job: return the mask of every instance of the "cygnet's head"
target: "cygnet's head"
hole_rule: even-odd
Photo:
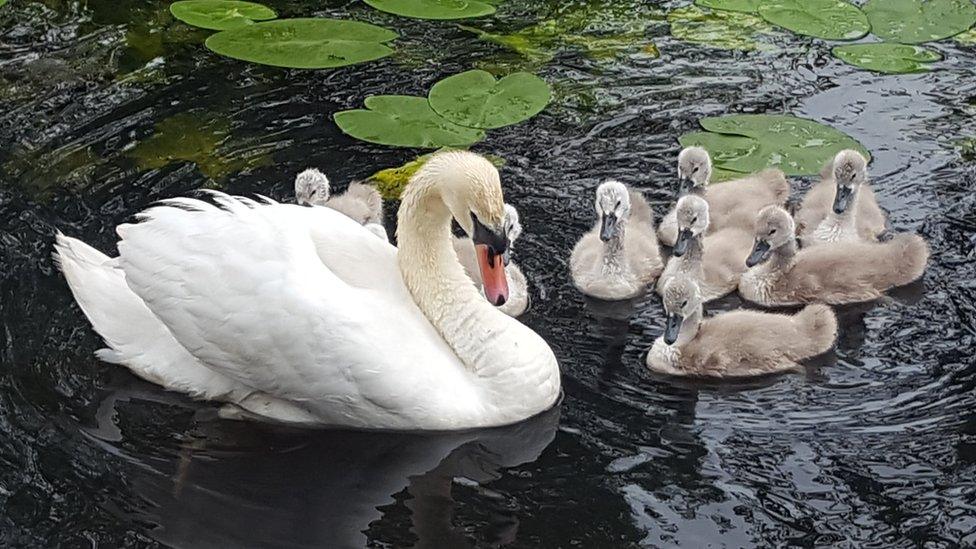
[[[609,241],[619,235],[621,228],[629,216],[631,205],[628,189],[624,184],[614,180],[609,180],[598,186],[596,193],[595,208],[601,223],[600,239],[605,242]]]
[[[860,153],[854,150],[849,149],[840,151],[834,158],[833,165],[833,174],[836,186],[836,190],[833,205],[833,211],[837,214],[842,214],[849,208],[859,187],[867,181],[867,159]]]
[[[686,181],[690,181],[693,187],[705,187],[709,182],[712,172],[712,165],[710,157],[707,151],[701,147],[694,146],[685,148],[679,153],[678,160],[678,169],[679,189],[683,189]]]
[[[675,256],[680,257],[687,251],[688,246],[693,239],[699,237],[705,233],[709,224],[709,211],[707,202],[698,195],[685,195],[678,200],[675,210],[678,230],[678,234],[672,251]]]
[[[508,287],[504,267],[504,256],[509,244],[505,228],[505,206],[498,171],[490,162],[480,155],[467,151],[446,151],[433,154],[413,176],[402,197],[403,204],[418,201],[417,193],[428,192],[432,186],[439,191],[441,199],[475,246],[486,297],[493,305],[500,306],[508,299]],[[402,227],[414,222],[403,217],[413,208],[400,208],[398,225]]]
[[[510,263],[513,246],[515,241],[519,238],[523,229],[520,220],[519,214],[515,207],[506,203],[504,206],[505,211],[504,226],[505,233],[508,239],[508,247],[504,255],[504,259],[506,266]]]
[[[297,175],[295,179],[295,192],[296,202],[300,205],[324,205],[330,196],[330,183],[326,176],[321,172],[314,168],[309,168]]]
[[[664,308],[667,316],[663,337],[665,342],[670,345],[676,342],[684,319],[694,314],[701,306],[701,299],[698,285],[693,279],[680,276],[670,278],[665,284],[662,292]]]
[[[755,241],[752,251],[746,260],[746,267],[752,267],[768,260],[773,251],[795,240],[795,223],[786,210],[778,206],[767,206],[758,212],[755,228]]]

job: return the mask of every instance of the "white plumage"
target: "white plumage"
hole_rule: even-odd
[[[212,192],[216,205],[193,199],[173,199],[140,214],[138,223],[119,226],[119,258],[114,261],[77,240],[57,235],[57,257],[80,306],[110,347],[99,355],[165,387],[198,397],[229,402],[267,420],[388,429],[458,429],[512,423],[548,408],[559,395],[558,368],[550,349],[534,332],[494,310],[470,285],[458,289],[453,310],[436,309],[443,300],[425,300],[424,276],[409,290],[398,266],[397,249],[336,210],[251,201]],[[477,195],[450,180],[440,186],[445,170],[484,169],[481,158],[469,153],[446,153],[430,169],[415,176],[418,194],[432,188],[464,198]],[[460,272],[448,234],[428,234],[435,258],[449,253]],[[436,265],[423,261],[417,273],[427,270],[432,288],[443,279]],[[455,316],[471,323],[470,330],[445,330]],[[521,405],[499,395],[513,391],[525,398]],[[402,257],[399,262],[410,265],[413,258]]]

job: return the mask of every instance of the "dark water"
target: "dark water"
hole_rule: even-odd
[[[523,319],[546,337],[561,360],[566,398],[558,408],[525,424],[489,431],[436,437],[287,430],[218,420],[212,406],[165,392],[91,356],[100,344],[49,259],[55,228],[112,251],[114,227],[155,200],[207,186],[287,198],[293,173],[314,164],[342,182],[409,159],[414,154],[351,141],[337,132],[328,117],[374,93],[423,93],[437,79],[476,66],[520,66],[519,58],[446,23],[405,22],[348,2],[268,2],[286,16],[351,15],[399,28],[401,55],[377,63],[334,71],[296,72],[241,64],[207,54],[199,43],[207,34],[171,22],[164,2],[14,0],[0,11],[0,546],[119,546],[123,545],[333,547],[518,547],[745,546],[754,545],[941,547],[976,545],[976,367],[973,363],[976,291],[976,153],[956,141],[976,134],[976,49],[948,41],[932,45],[948,58],[927,75],[879,76],[838,63],[824,44],[786,35],[772,37],[770,50],[748,53],[723,51],[675,41],[653,6],[642,2],[510,2],[507,31],[543,18],[583,12],[595,34],[637,22],[663,53],[658,60],[625,52],[615,59],[595,59],[568,47],[538,69],[557,89],[557,101],[529,123],[492,132],[475,150],[506,158],[502,175],[508,200],[519,206],[526,229],[516,256],[533,285],[534,308]],[[809,365],[806,373],[741,384],[680,383],[645,373],[642,353],[662,331],[661,307],[655,297],[613,307],[589,302],[570,287],[565,263],[574,239],[591,223],[591,193],[601,178],[614,177],[642,188],[661,214],[669,198],[678,135],[694,128],[699,117],[732,112],[791,113],[825,122],[852,134],[872,152],[875,188],[896,229],[918,231],[930,241],[934,258],[923,280],[880,303],[841,308],[842,334],[837,350]],[[179,139],[149,139],[155,129]],[[731,297],[711,309],[739,306]]]

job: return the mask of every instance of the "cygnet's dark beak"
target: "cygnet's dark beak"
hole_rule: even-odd
[[[508,250],[508,242],[507,235],[492,230],[485,226],[472,212],[473,232],[471,238],[475,247],[486,298],[495,306],[501,306],[506,302],[509,296],[509,290],[504,265],[504,256]]]
[[[767,241],[762,239],[756,239],[751,253],[746,260],[746,266],[750,268],[755,266],[767,260],[770,254],[771,247]]]
[[[678,234],[678,235],[672,250],[672,254],[676,257],[682,257],[687,251],[689,245],[693,237],[692,231],[689,229],[682,229]]]
[[[664,342],[671,346],[677,340],[683,320],[683,316],[676,314],[667,314],[665,329],[663,336]]]
[[[833,206],[834,213],[838,215],[844,213],[849,206],[853,195],[853,186],[837,185]]]
[[[601,241],[606,242],[612,239],[616,235],[617,222],[617,218],[616,214],[611,212],[603,214],[601,220],[601,226],[600,237]]]

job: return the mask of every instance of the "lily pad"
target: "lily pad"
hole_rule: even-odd
[[[732,11],[713,11],[693,6],[689,6],[673,10],[667,14],[667,20],[671,28],[671,35],[680,41],[701,44],[721,49],[750,51],[764,47],[756,39],[761,35],[769,35],[775,32],[774,27],[756,15]]]
[[[832,52],[834,56],[849,64],[877,72],[895,74],[915,73],[928,71],[926,64],[938,61],[942,58],[939,53],[919,46],[911,45],[887,43],[870,43],[868,44],[857,44],[833,47]]]
[[[445,20],[472,18],[493,14],[497,9],[488,2],[473,0],[365,0],[367,4],[379,10],[401,16],[422,19]]]
[[[344,111],[334,114],[335,122],[343,132],[355,138],[368,142],[392,146],[426,148],[453,147],[466,147],[484,138],[484,133],[480,130],[458,125],[442,117],[431,108],[426,98],[420,97],[396,95],[369,96],[365,101],[366,109]]]
[[[184,0],[170,4],[170,11],[174,17],[190,25],[211,30],[227,30],[250,25],[257,21],[274,19],[278,16],[275,11],[261,4],[243,1],[229,0]]]
[[[398,167],[387,168],[376,172],[367,178],[367,181],[373,184],[385,200],[398,200],[412,177],[437,151],[422,155]],[[483,156],[497,168],[502,168],[505,164],[505,159],[495,155],[487,154]]]
[[[551,97],[550,88],[544,80],[532,74],[524,72],[513,73],[497,81],[490,73],[480,70],[472,70],[443,79],[436,83],[429,92],[429,102],[432,109],[450,121],[463,126],[485,129],[497,128],[515,124],[530,118],[545,108]]]
[[[719,10],[743,12],[746,13],[756,13],[762,0],[695,0],[695,4],[701,7]]]
[[[864,36],[872,29],[865,14],[855,6],[842,0],[763,0],[757,11],[765,20],[799,34],[833,40],[854,40]]]
[[[789,175],[813,175],[818,173],[827,160],[843,149],[855,149],[868,156],[868,151],[854,139],[839,131],[814,121],[787,115],[731,115],[703,119],[699,122],[707,132],[695,132],[682,136],[679,140],[682,146],[698,145],[707,149],[712,155],[715,166],[730,171],[749,173],[769,167],[778,167]]]
[[[338,67],[375,60],[389,55],[394,51],[385,44],[398,36],[395,32],[373,25],[355,21],[313,18],[299,18],[268,21],[216,33],[207,39],[205,43],[208,48],[216,53],[240,60],[280,67],[312,69]]]
[[[873,33],[884,40],[908,44],[915,44],[939,40],[964,32],[976,23],[976,8],[970,0],[870,0],[863,8],[873,29]]]

